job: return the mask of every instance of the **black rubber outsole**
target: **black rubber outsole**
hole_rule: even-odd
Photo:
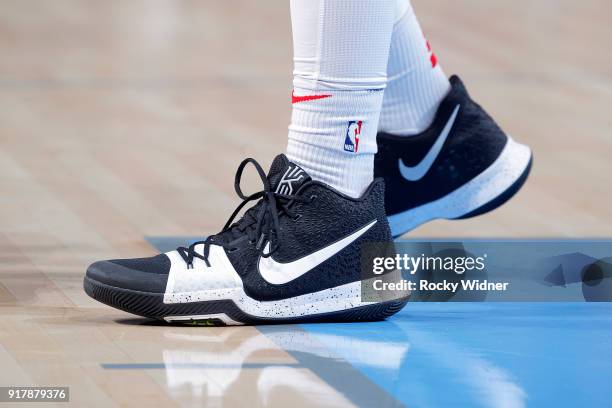
[[[246,325],[329,322],[362,322],[383,320],[393,315],[402,309],[408,301],[408,298],[401,299],[364,306],[342,311],[291,318],[263,318],[250,315],[245,313],[231,300],[224,300],[186,303],[182,304],[163,304],[163,294],[141,292],[109,286],[85,276],[84,281],[84,289],[87,294],[94,299],[112,307],[140,316],[160,320],[173,316],[208,315],[223,313],[233,320]],[[223,321],[206,320],[205,325],[223,325]],[[197,324],[199,320],[188,320],[183,322],[175,322],[181,324]]]

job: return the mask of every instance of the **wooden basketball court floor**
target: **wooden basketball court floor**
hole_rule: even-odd
[[[528,361],[548,362],[543,351],[515,341],[551,325],[537,337],[556,351],[551,358],[577,367],[580,353],[610,353],[610,340],[569,356],[561,352],[569,344],[589,343],[589,334],[601,333],[600,323],[610,324],[609,308],[587,309],[593,321],[584,317],[585,306],[557,305],[555,312],[581,324],[579,332],[554,319],[551,311],[535,304],[531,312],[514,305],[507,312],[513,324],[502,325],[492,306],[414,304],[388,323],[228,328],[160,326],[95,303],[81,291],[84,268],[93,260],[154,255],[144,236],[204,235],[218,231],[237,202],[233,192],[233,175],[239,160],[251,155],[266,164],[285,147],[291,85],[291,47],[288,2],[234,0],[219,2],[175,1],[9,0],[0,2],[0,386],[68,385],[73,406],[338,406],[464,405],[521,406],[558,390],[566,403],[582,393],[566,395],[548,381],[576,381],[552,370],[544,383]],[[605,237],[611,236],[612,57],[609,51],[611,3],[607,1],[415,0],[414,5],[445,72],[461,74],[473,94],[515,138],[532,146],[536,158],[531,177],[522,192],[501,210],[472,220],[432,222],[411,233],[412,237]],[[606,386],[593,378],[595,398]],[[483,336],[475,340],[468,330],[475,330]],[[514,347],[500,339],[513,336]]]

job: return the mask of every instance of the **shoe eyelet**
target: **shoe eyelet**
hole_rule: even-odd
[[[291,220],[294,222],[298,221],[302,216],[302,214],[298,214],[298,216],[297,214],[295,218],[294,216]]]
[[[236,251],[240,248],[231,248],[226,251],[229,253],[231,253]]]
[[[311,195],[310,198],[310,203],[311,203],[317,199],[319,197],[316,195]]]

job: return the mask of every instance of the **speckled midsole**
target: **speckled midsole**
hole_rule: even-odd
[[[376,304],[376,302],[362,300],[362,281],[356,281],[350,283],[307,294],[279,300],[267,301],[259,301],[248,296],[242,287],[223,289],[217,289],[213,291],[207,291],[191,292],[189,297],[195,302],[222,300],[230,300],[243,312],[249,315],[260,318],[293,318],[305,316],[322,314],[352,309]],[[183,303],[180,301],[185,298],[185,294],[179,294],[175,295],[166,293],[164,300],[165,304]],[[409,297],[409,291],[393,293],[392,298],[385,301]],[[174,320],[178,320],[175,316]]]

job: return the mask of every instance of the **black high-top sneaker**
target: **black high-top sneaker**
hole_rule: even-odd
[[[503,204],[519,190],[525,181],[531,168],[532,156],[530,148],[516,142],[502,131],[490,116],[476,103],[472,101],[460,79],[455,75],[450,79],[451,90],[441,104],[432,125],[421,134],[407,137],[388,134],[381,132],[377,135],[378,153],[375,158],[375,177],[384,177],[386,186],[385,206],[393,236],[397,237],[427,221],[439,218],[451,219],[468,218],[488,212]]]
[[[400,291],[380,301],[362,297],[362,253],[363,245],[369,243],[393,243],[384,208],[384,182],[380,179],[374,181],[360,199],[349,198],[320,182],[312,180],[306,172],[280,154],[274,161],[267,176],[256,161],[247,158],[238,168],[235,185],[237,193],[243,201],[234,212],[220,233],[186,247],[148,258],[102,261],[94,263],[88,268],[84,282],[85,291],[93,298],[116,308],[142,316],[173,321],[192,321],[225,324],[251,324],[304,321],[363,321],[383,319],[399,311],[407,301],[409,293]],[[239,185],[243,170],[249,162],[257,169],[264,186],[263,191],[249,196],[243,194]],[[232,222],[243,206],[254,199],[259,201],[236,222]]]

